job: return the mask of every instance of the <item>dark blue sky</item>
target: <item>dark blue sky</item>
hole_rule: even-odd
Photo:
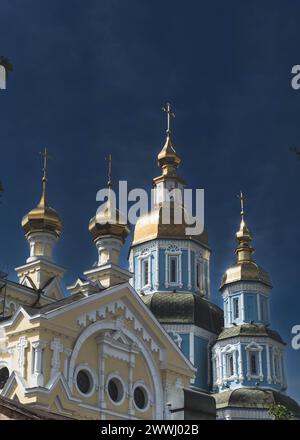
[[[51,203],[59,212],[64,222],[64,233],[56,249],[56,260],[67,268],[66,281],[67,285],[92,264],[97,255],[87,228],[89,219],[96,211],[95,193],[107,181],[105,157],[110,151],[114,158],[114,179],[127,179],[130,187],[150,188],[152,178],[158,174],[155,157],[164,142],[165,121],[160,108],[169,99],[176,113],[173,135],[174,145],[183,158],[181,173],[190,187],[205,188],[205,216],[212,249],[211,268],[213,299],[220,303],[218,288],[222,273],[234,260],[234,235],[239,222],[238,190],[243,189],[247,196],[247,221],[253,234],[257,260],[270,274],[274,285],[271,302],[272,326],[280,331],[287,343],[287,369],[290,394],[300,400],[300,352],[290,349],[291,327],[300,323],[299,263],[300,259],[299,202],[300,162],[287,149],[292,145],[300,145],[300,91],[291,89],[291,66],[300,64],[299,1],[215,1],[71,0],[0,0],[0,55],[8,56],[14,66],[6,91],[0,91],[0,146],[1,150],[0,175],[5,188],[1,203],[0,264],[13,276],[13,268],[25,262],[28,250],[20,224],[22,216],[37,203],[40,193],[41,162],[38,152],[47,145],[52,156],[49,174],[49,196]]]

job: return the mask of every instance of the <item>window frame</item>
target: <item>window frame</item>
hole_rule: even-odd
[[[240,319],[240,298],[238,297],[234,297],[232,300],[233,317],[233,321]]]
[[[169,255],[168,258],[168,270],[169,274],[168,275],[169,281],[169,285],[174,286],[172,285],[176,285],[176,287],[179,283],[179,259],[178,255]],[[173,282],[172,277],[172,261],[175,261],[175,279]]]

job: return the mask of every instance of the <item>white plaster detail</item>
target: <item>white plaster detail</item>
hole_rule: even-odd
[[[25,372],[25,368],[26,360],[25,352],[28,347],[28,342],[26,338],[27,337],[21,336],[23,337],[20,337],[19,341],[16,346],[18,353],[18,370],[21,376],[24,377]]]
[[[54,378],[60,371],[60,355],[63,351],[63,346],[61,343],[59,338],[54,338],[52,342],[51,343],[50,347],[53,352],[51,363],[51,378]]]

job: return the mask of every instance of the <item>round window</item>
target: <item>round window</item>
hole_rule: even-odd
[[[148,403],[148,396],[146,391],[144,387],[138,386],[134,389],[134,400],[135,404],[138,409],[143,410],[147,407]]]
[[[124,393],[124,389],[121,381],[117,378],[113,378],[109,380],[108,385],[108,393],[112,401],[116,402],[117,403],[121,401],[123,397]]]
[[[93,384],[92,378],[89,372],[85,370],[80,370],[77,375],[76,382],[77,382],[77,386],[81,393],[86,394],[87,394],[91,391]]]
[[[9,372],[8,368],[4,367],[0,369],[0,390],[3,389],[9,377]]]

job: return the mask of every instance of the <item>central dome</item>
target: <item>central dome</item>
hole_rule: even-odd
[[[193,240],[207,247],[208,247],[208,236],[206,231],[204,230],[202,234],[198,235],[186,235],[186,227],[191,227],[194,225],[188,225],[186,221],[189,217],[189,215],[183,206],[173,202],[169,203],[166,203],[155,206],[153,210],[139,218],[134,229],[133,246],[144,242],[159,238],[167,238]],[[178,225],[176,222],[176,218],[177,214],[181,222]],[[169,222],[166,221],[170,218]]]

